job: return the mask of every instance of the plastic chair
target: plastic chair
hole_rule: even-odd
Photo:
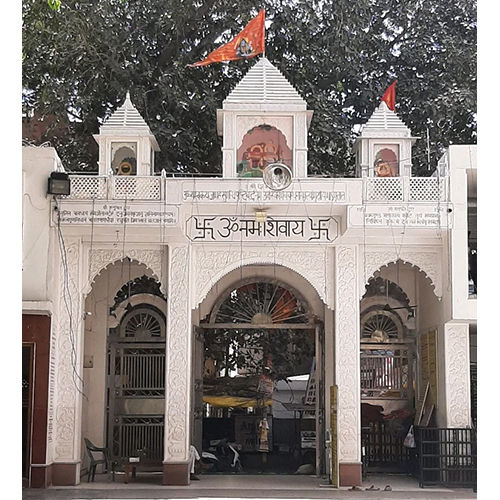
[[[95,446],[89,439],[85,438],[84,439],[88,456],[90,461],[88,469],[88,481],[89,483],[92,477],[92,482],[94,482],[97,465],[103,464],[105,468],[106,473],[110,472],[109,471],[109,466],[110,462],[108,453],[108,449],[105,447],[102,448]],[[113,481],[115,480],[115,476],[114,463],[111,463],[111,468]],[[95,453],[101,453],[103,458],[96,458]]]

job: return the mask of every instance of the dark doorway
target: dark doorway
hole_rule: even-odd
[[[23,343],[22,346],[22,477],[27,479],[29,475],[29,471],[31,450],[31,435],[32,413],[33,387],[33,371],[34,343]]]

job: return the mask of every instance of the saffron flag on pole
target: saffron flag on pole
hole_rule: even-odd
[[[187,65],[190,67],[205,66],[213,63],[218,62],[251,58],[265,51],[265,9],[262,9],[256,17],[252,19],[238,35],[230,41],[212,52],[203,60],[193,64]]]
[[[396,95],[395,91],[396,81],[394,81],[387,89],[382,97],[382,101],[385,102],[390,110],[395,111],[395,107]]]

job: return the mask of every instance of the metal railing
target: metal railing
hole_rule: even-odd
[[[476,488],[477,478],[477,453],[476,430],[471,428],[430,428],[416,427],[415,432],[418,460],[418,478],[420,487],[439,485],[450,487]]]
[[[139,457],[142,463],[161,464],[163,457],[164,421],[163,416],[151,415],[130,415],[130,416],[115,417],[112,431],[113,441],[111,449],[112,459],[121,462],[130,457]]]
[[[367,426],[362,428],[362,443],[364,448],[365,460],[368,467],[372,470],[379,468],[386,470],[388,466],[395,471],[403,471],[407,472],[409,466],[410,454],[410,450],[403,445],[405,434],[400,432],[396,432],[387,424],[383,422],[372,422]]]

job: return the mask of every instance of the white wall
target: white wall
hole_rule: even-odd
[[[23,236],[22,255],[22,291],[23,301],[49,301],[51,297],[51,283],[55,274],[52,269],[53,253],[58,251],[55,229],[50,227],[49,223],[51,214],[51,196],[47,195],[48,178],[51,172],[55,170],[60,161],[54,148],[30,147],[24,147],[22,151],[23,193],[23,201],[22,232]]]
[[[467,171],[477,169],[476,146],[463,145],[450,146],[448,155],[450,176],[450,193],[453,212],[453,228],[451,232],[451,257],[453,302],[452,307],[452,319],[459,320],[473,321],[477,320],[477,299],[469,299],[468,288],[468,247],[467,194]]]

